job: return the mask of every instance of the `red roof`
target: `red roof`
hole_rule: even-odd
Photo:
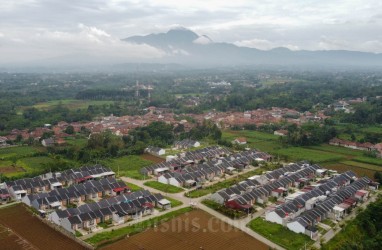
[[[125,187],[121,187],[115,188],[112,190],[115,192],[125,191],[123,190],[127,189],[126,185]]]

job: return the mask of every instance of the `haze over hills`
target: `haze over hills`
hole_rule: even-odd
[[[376,54],[363,52],[339,50],[313,51],[302,50],[298,51],[293,51],[286,48],[276,48],[268,51],[245,47],[240,47],[233,44],[220,42],[215,42],[206,35],[199,35],[189,29],[183,28],[170,29],[167,33],[150,34],[145,36],[134,36],[123,39],[123,41],[139,44],[146,44],[166,52],[165,56],[161,58],[161,62],[167,62],[194,65],[224,66],[231,65],[270,65],[316,67],[314,66],[337,67],[355,66],[364,67],[382,67],[382,54]]]
[[[141,36],[133,36],[123,39],[115,38],[96,29],[85,27],[84,33],[77,39],[63,43],[53,43],[53,50],[51,42],[45,49],[41,45],[34,59],[26,57],[19,61],[14,62],[6,60],[0,65],[3,71],[11,70],[31,72],[44,71],[42,72],[52,71],[56,72],[63,71],[133,71],[140,70],[145,71],[182,70],[188,68],[235,67],[254,67],[258,69],[313,70],[342,70],[352,69],[373,70],[382,68],[382,54],[364,52],[340,50],[328,50],[314,51],[302,50],[294,51],[283,47],[266,50],[238,46],[234,44],[222,42],[216,42],[207,35],[200,35],[186,28],[178,28],[172,29],[165,33],[158,33]],[[77,43],[81,43],[81,39],[89,39],[83,49],[69,49]],[[55,51],[57,55],[48,56],[50,47],[50,52]],[[11,51],[7,57],[13,58]]]

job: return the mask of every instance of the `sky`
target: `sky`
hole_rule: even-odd
[[[65,58],[74,55],[84,58],[101,58],[106,61],[122,61],[127,57],[138,60],[164,57],[164,52],[147,45],[134,45],[119,40],[130,36],[164,32],[172,28],[180,26],[188,28],[201,35],[206,34],[215,42],[229,42],[237,45],[267,50],[277,47],[286,47],[292,50],[351,50],[378,53],[382,53],[382,1],[378,0],[239,0],[232,1],[210,0],[194,0],[190,1],[176,0],[156,1],[150,0],[0,0],[0,63],[23,63],[50,58]]]

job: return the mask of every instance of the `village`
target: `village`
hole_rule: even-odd
[[[35,177],[1,183],[1,199],[4,206],[21,203],[30,208],[43,220],[53,228],[57,227],[73,237],[86,242],[97,235],[132,225],[148,218],[153,218],[174,211],[176,205],[180,208],[191,207],[205,211],[272,247],[279,249],[283,248],[259,235],[248,226],[252,221],[260,219],[265,223],[278,224],[297,235],[307,235],[316,246],[321,240],[328,241],[338,232],[338,225],[360,207],[375,199],[380,184],[366,177],[357,177],[351,170],[340,173],[306,161],[274,165],[274,158],[267,153],[248,148],[243,151],[235,151],[219,146],[204,147],[197,141],[185,140],[174,142],[173,148],[181,152],[175,155],[167,155],[165,161],[140,169],[146,177],[143,181],[117,175],[114,171],[101,165],[85,166],[60,172],[48,173]],[[180,189],[174,193],[155,187],[146,186],[146,181],[159,183],[165,186],[173,186]],[[164,155],[163,148],[149,147],[146,152],[158,156]],[[204,195],[197,197],[190,197],[190,193],[208,190]],[[216,190],[214,187],[234,180],[234,184]],[[143,188],[134,191],[129,187],[129,183]]]

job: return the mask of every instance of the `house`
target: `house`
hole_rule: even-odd
[[[358,190],[355,194],[355,196],[354,196],[357,200],[362,201],[366,201],[368,197],[369,192],[365,190]]]
[[[285,225],[286,221],[288,218],[289,214],[283,210],[281,209],[277,209],[277,208],[272,211],[267,212],[265,215],[265,219],[268,221],[282,225]]]
[[[43,139],[41,142],[41,144],[45,147],[50,147],[54,146],[55,143],[53,138],[46,138],[48,139]]]
[[[247,144],[247,139],[244,137],[240,137],[236,138],[233,142],[233,143],[241,145],[243,145]]]
[[[9,193],[7,189],[0,188],[0,203],[6,203],[10,201],[11,201],[11,195]]]
[[[153,155],[158,156],[164,155],[166,151],[165,150],[165,149],[153,146],[150,146],[146,148],[145,151],[146,152]]]
[[[249,213],[252,212],[253,208],[250,204],[245,204],[245,202],[241,202],[237,199],[233,199],[226,201],[224,205],[226,206],[224,207],[230,208],[235,210],[239,210],[245,212],[245,213]]]
[[[194,147],[199,147],[201,145],[200,142],[188,139],[185,139],[181,141],[176,141],[174,144],[174,148],[177,149],[188,149]]]
[[[27,195],[27,192],[22,186],[18,185],[14,185],[16,186],[12,186],[9,188],[9,192],[12,197],[16,200],[20,200],[25,196]]]
[[[158,203],[158,207],[166,210],[171,208],[171,202],[169,200],[162,198],[164,199],[159,200]]]
[[[8,139],[6,137],[0,136],[0,147],[3,147],[8,146],[7,141]]]
[[[288,135],[288,131],[286,130],[275,130],[274,133],[274,135],[281,136],[287,136]]]

